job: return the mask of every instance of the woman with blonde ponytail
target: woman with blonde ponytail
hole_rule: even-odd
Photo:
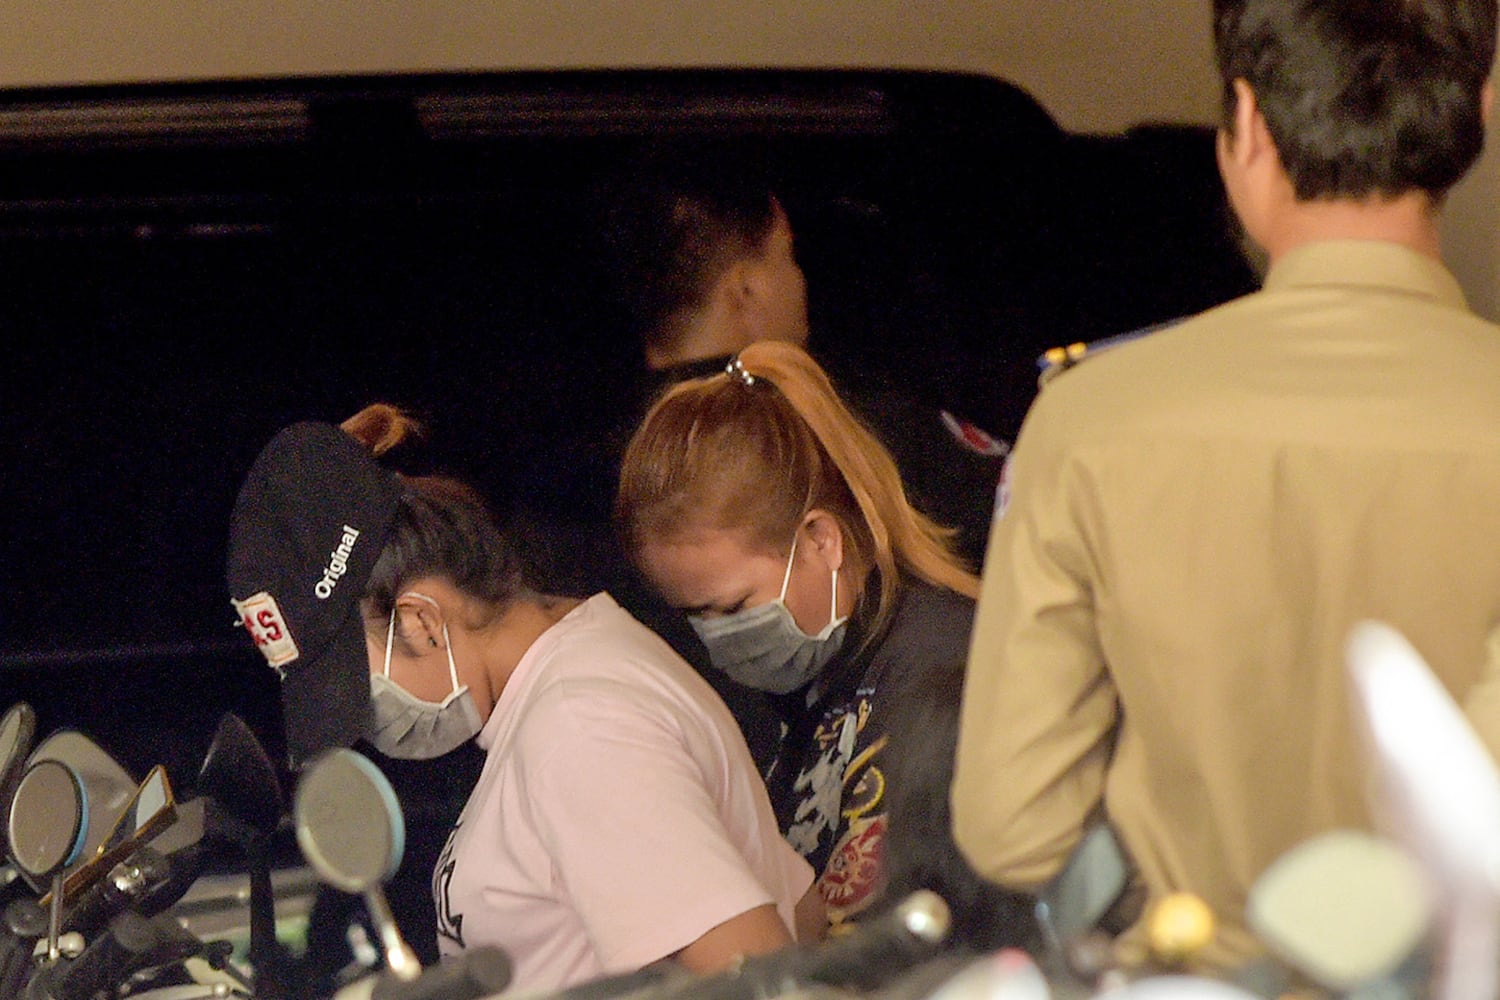
[[[707,649],[710,664],[737,682],[764,693],[780,727],[779,744],[765,773],[783,833],[819,873],[819,886],[834,925],[885,905],[880,893],[893,873],[881,856],[889,822],[887,772],[894,756],[922,755],[933,762],[920,774],[903,760],[902,773],[947,786],[951,761],[904,742],[889,724],[898,704],[937,679],[964,661],[979,581],[952,550],[952,534],[909,504],[892,457],[841,401],[825,372],[801,347],[763,340],[743,349],[721,374],[677,384],[657,399],[626,446],[614,511],[632,560],[669,603],[684,612]]]

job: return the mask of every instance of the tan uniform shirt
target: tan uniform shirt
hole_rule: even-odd
[[[956,840],[980,872],[1013,888],[1035,888],[1057,871],[1101,801],[1152,895],[1185,888],[1205,898],[1222,924],[1209,964],[1236,962],[1257,950],[1242,921],[1247,890],[1270,861],[1302,840],[1333,827],[1370,825],[1363,761],[1346,688],[1344,642],[1356,620],[1381,618],[1406,634],[1461,704],[1470,698],[1482,672],[1487,635],[1500,619],[1500,329],[1467,313],[1457,284],[1437,262],[1391,244],[1349,241],[1306,246],[1280,260],[1259,292],[1142,339],[1088,358],[1047,385],[1028,416],[1007,472],[1008,505],[993,528],[971,649],[952,794]]]

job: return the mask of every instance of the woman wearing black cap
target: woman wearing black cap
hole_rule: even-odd
[[[552,990],[672,957],[694,972],[721,969],[741,955],[770,951],[792,942],[799,926],[822,926],[810,868],[780,837],[768,798],[733,718],[696,672],[603,592],[586,599],[555,597],[534,589],[518,546],[505,537],[475,491],[450,478],[395,476],[373,460],[404,438],[413,425],[398,410],[377,404],[350,419],[337,434],[328,425],[304,424],[287,430],[263,452],[237,503],[230,547],[231,586],[259,645],[284,676],[291,746],[316,753],[316,741],[298,740],[290,723],[316,713],[307,694],[333,695],[329,677],[350,677],[349,640],[363,637],[359,697],[374,708],[364,736],[391,757],[436,757],[473,738],[488,753],[482,773],[432,876],[441,948],[445,954],[482,944],[504,947],[516,967],[513,989]],[[320,604],[317,587],[357,604],[357,616]],[[351,539],[345,510],[381,512]]]

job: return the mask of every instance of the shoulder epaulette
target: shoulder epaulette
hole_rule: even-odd
[[[1083,360],[1125,343],[1139,339],[1180,322],[1175,319],[1169,321],[1088,342],[1077,342],[1049,349],[1037,359],[1039,374],[1038,380],[1039,386],[1044,386],[1059,374],[1075,366]]]

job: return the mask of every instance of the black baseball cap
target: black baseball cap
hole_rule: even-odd
[[[402,489],[399,477],[379,464],[368,449],[335,425],[303,421],[281,430],[259,454],[240,490],[231,516],[227,558],[227,584],[242,623],[281,680],[287,750],[294,769],[329,747],[348,746],[370,730],[371,720],[369,669],[359,603],[394,520]]]

